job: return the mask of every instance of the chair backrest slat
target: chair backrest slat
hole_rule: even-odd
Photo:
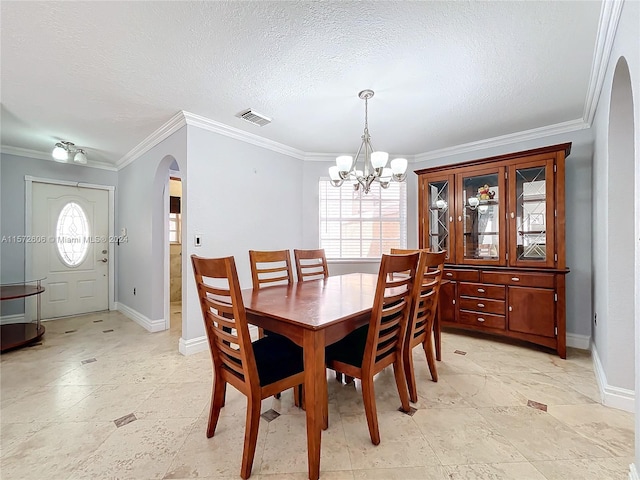
[[[193,255],[191,257],[202,313],[215,371],[215,375],[220,375],[238,388],[252,389],[252,385],[256,383],[253,388],[259,388],[259,379],[238,278],[234,257],[214,258],[204,258]]]
[[[329,275],[327,262],[324,249],[309,249],[305,250],[301,249],[294,249],[294,256],[298,281],[302,281],[325,278],[326,279]]]
[[[264,286],[274,284],[292,284],[294,280],[289,251],[288,250],[266,251],[260,251],[250,250],[249,253],[251,270],[252,276],[253,288],[258,289]]]

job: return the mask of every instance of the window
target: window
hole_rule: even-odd
[[[181,243],[181,213],[169,213],[169,239],[170,243],[173,243],[177,244]]]
[[[406,248],[407,240],[407,202],[406,183],[391,182],[387,189],[381,188],[378,182],[374,182],[368,194],[355,190],[350,182],[345,182],[342,187],[333,187],[328,179],[320,179],[319,184],[320,216],[320,247],[325,249],[326,256],[333,259],[380,258],[382,254],[388,253],[391,247]]]
[[[76,267],[82,263],[87,253],[89,245],[89,227],[87,217],[84,211],[80,205],[74,202],[68,202],[62,209],[57,220],[56,231],[56,243],[61,260],[69,267]]]

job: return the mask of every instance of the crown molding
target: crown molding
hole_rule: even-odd
[[[318,162],[333,162],[339,153],[307,153],[289,146],[261,137],[185,111],[180,111],[164,124],[119,160],[115,166],[99,162],[91,162],[80,166],[116,171],[125,167],[185,125],[193,126],[226,136],[298,159],[305,161]],[[413,155],[403,155],[410,164],[465,153],[527,141],[589,128],[589,124],[585,123],[582,119],[578,119],[561,123],[460,145]],[[2,153],[32,158],[54,161],[49,153],[2,145],[1,149]]]
[[[423,153],[415,155],[415,162],[419,162],[436,159],[449,156],[477,151],[533,140],[539,139],[555,135],[562,134],[589,128],[591,126],[580,119],[576,119],[569,121],[519,132],[468,143]]]
[[[306,155],[303,151],[294,148],[265,138],[258,135],[241,130],[207,118],[184,111],[182,111],[187,125],[193,126],[232,138],[289,156],[297,159],[304,160]]]
[[[73,162],[56,162],[52,157],[50,152],[44,152],[22,148],[3,145],[0,148],[1,153],[11,155],[54,162],[57,163],[87,167],[113,171],[117,171],[116,167],[110,164],[102,162],[98,162],[89,160],[86,165]]]
[[[49,153],[28,149],[3,145],[1,147],[1,153],[6,154],[24,157],[45,160],[53,160],[50,151]]]
[[[307,152],[304,156],[304,161],[315,162],[328,162],[332,161],[335,162],[336,157],[342,154],[326,153],[317,153]]]
[[[624,0],[608,0],[602,2],[593,61],[583,116],[584,122],[590,125],[592,124],[604,83],[605,78],[622,9]]]
[[[186,125],[185,115],[183,111],[179,111],[164,124],[146,138],[115,163],[118,170],[122,169],[134,161],[142,155],[174,133],[181,128]]]
[[[315,162],[335,162],[336,157],[345,153],[305,153],[304,161]],[[406,158],[409,164],[415,163],[415,155],[390,154],[389,157],[393,159],[394,158]]]

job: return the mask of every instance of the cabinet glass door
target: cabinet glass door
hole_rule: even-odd
[[[510,260],[511,265],[526,266],[553,266],[554,258],[554,248],[553,243],[555,219],[553,208],[553,160],[513,166],[510,173],[510,179],[513,198],[510,216],[512,224],[510,250],[513,256]]]
[[[505,196],[504,167],[494,168],[487,170],[476,170],[467,174],[459,174],[458,222],[461,239],[459,246],[458,258],[464,263],[475,264],[504,264],[505,254],[504,229],[501,222],[505,217]]]
[[[427,214],[426,236],[423,248],[428,248],[433,252],[447,250],[446,262],[451,262],[453,257],[451,247],[454,243],[453,238],[453,232],[451,227],[453,224],[453,214],[451,213],[453,208],[452,198],[453,188],[453,176],[444,176],[446,177],[429,179],[426,185],[427,193],[426,197],[427,201],[427,206],[426,210]]]

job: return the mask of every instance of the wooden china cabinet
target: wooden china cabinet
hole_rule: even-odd
[[[434,251],[447,250],[447,256],[443,284],[440,291],[439,315],[442,326],[474,330],[519,339],[554,349],[560,357],[566,358],[565,297],[565,276],[568,272],[565,255],[565,158],[569,155],[571,143],[562,144],[462,163],[425,169],[416,171],[419,177],[419,246]]]

